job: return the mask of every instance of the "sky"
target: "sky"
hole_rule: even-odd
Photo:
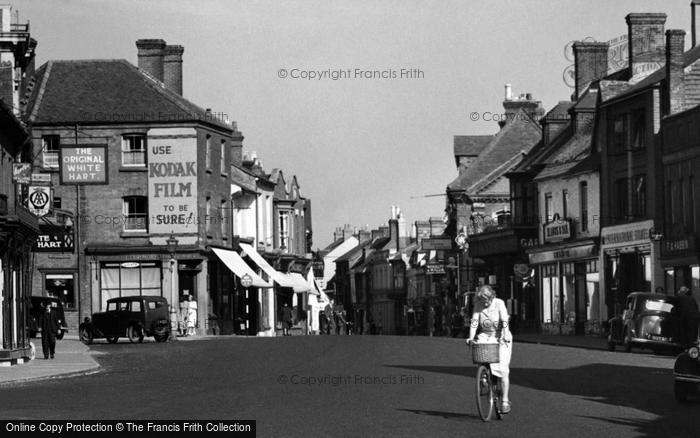
[[[37,66],[56,59],[125,59],[137,65],[136,39],[157,38],[183,46],[183,95],[196,104],[236,121],[245,138],[243,151],[255,151],[267,172],[280,167],[286,176],[297,175],[301,195],[311,199],[315,250],[331,244],[333,229],[344,224],[374,228],[388,221],[392,205],[399,206],[408,223],[443,215],[445,188],[457,175],[453,152],[453,135],[496,134],[498,127],[493,115],[503,113],[504,84],[511,83],[514,94],[531,93],[548,111],[560,100],[569,100],[572,90],[564,77],[573,60],[567,48],[573,40],[611,41],[627,33],[625,17],[629,12],[666,12],[666,28],[686,29],[686,50],[690,44],[690,0],[482,0],[307,0],[303,1],[61,0],[23,0],[11,2],[23,22],[30,21],[32,36],[38,41]]]

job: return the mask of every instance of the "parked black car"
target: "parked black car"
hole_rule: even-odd
[[[674,366],[674,393],[675,397],[678,402],[685,402],[690,394],[700,394],[700,340],[698,338],[693,345],[677,356]]]
[[[30,306],[28,322],[28,333],[31,338],[35,338],[41,331],[38,322],[40,317],[45,311],[44,304],[51,305],[52,311],[57,313],[60,327],[56,337],[60,341],[68,331],[66,323],[62,301],[55,297],[33,296],[30,299]]]
[[[677,342],[678,318],[674,309],[674,297],[662,294],[642,292],[632,292],[627,298],[625,309],[622,315],[611,319],[609,325],[608,346],[610,351],[614,351],[617,344],[622,344],[625,351],[629,352],[635,346],[649,348],[656,352],[666,349],[679,349],[683,347]]]
[[[92,319],[88,318],[79,326],[80,339],[85,344],[91,344],[95,338],[106,338],[109,343],[116,343],[120,337],[126,336],[131,343],[142,342],[145,336],[153,336],[157,342],[163,342],[167,340],[171,333],[168,302],[165,298],[158,296],[127,296],[129,297],[114,298],[107,301],[106,311],[93,314]]]

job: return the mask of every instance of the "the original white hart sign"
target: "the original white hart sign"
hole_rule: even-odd
[[[149,230],[151,234],[174,234],[196,233],[198,229],[197,158],[197,138],[195,129],[151,129],[148,134],[148,178],[149,212],[150,219]]]

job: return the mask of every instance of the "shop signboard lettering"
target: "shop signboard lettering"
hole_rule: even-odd
[[[544,241],[548,243],[551,242],[560,241],[571,238],[571,231],[570,222],[567,220],[562,220],[558,219],[545,225],[544,226]]]
[[[74,239],[72,233],[50,233],[46,234],[39,234],[33,246],[32,252],[73,252],[74,248]]]
[[[60,151],[60,183],[73,185],[81,184],[107,184],[107,149],[106,145],[79,145],[77,146],[61,146]]]
[[[629,230],[604,234],[602,237],[604,245],[615,244],[649,239],[649,231],[648,227],[643,229]]]
[[[152,234],[180,234],[197,232],[198,224],[207,221],[214,223],[221,218],[205,217],[198,215],[197,170],[197,140],[195,136],[181,136],[173,135],[173,129],[151,129],[149,133],[147,154],[148,172],[149,229]]]
[[[427,250],[452,250],[452,240],[448,239],[439,239],[433,238],[431,239],[426,239],[422,240],[422,250],[426,251]]]
[[[438,275],[445,274],[445,266],[441,263],[437,263],[431,262],[426,265],[426,274],[433,275]]]

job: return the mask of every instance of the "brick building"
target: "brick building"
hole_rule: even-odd
[[[21,97],[26,88],[34,66],[34,51],[37,43],[29,34],[29,24],[13,23],[11,7],[3,4],[0,8],[0,365],[23,363],[25,359],[32,357],[29,335],[27,331],[27,321],[32,284],[32,258],[31,249],[39,231],[38,219],[26,208],[26,191],[29,177],[32,147],[30,137],[25,125],[20,120]],[[25,165],[24,174],[15,178],[14,165]]]
[[[124,60],[91,60],[49,61],[36,71],[34,91],[29,96],[26,118],[31,123],[36,166],[52,176],[54,215],[48,218],[55,226],[73,222],[76,252],[37,254],[34,278],[34,295],[44,295],[57,282],[61,285],[58,291],[66,306],[66,317],[73,331],[81,319],[103,309],[107,298],[126,295],[163,295],[171,304],[171,318],[175,318],[179,301],[189,294],[194,295],[198,308],[198,333],[213,330],[209,317],[221,313],[219,295],[233,287],[231,274],[213,254],[210,247],[231,247],[230,165],[241,161],[241,134],[227,118],[196,106],[182,97],[182,46],[168,46],[163,40],[138,40],[138,68]],[[80,157],[86,153],[94,156],[92,168],[88,169]]]

